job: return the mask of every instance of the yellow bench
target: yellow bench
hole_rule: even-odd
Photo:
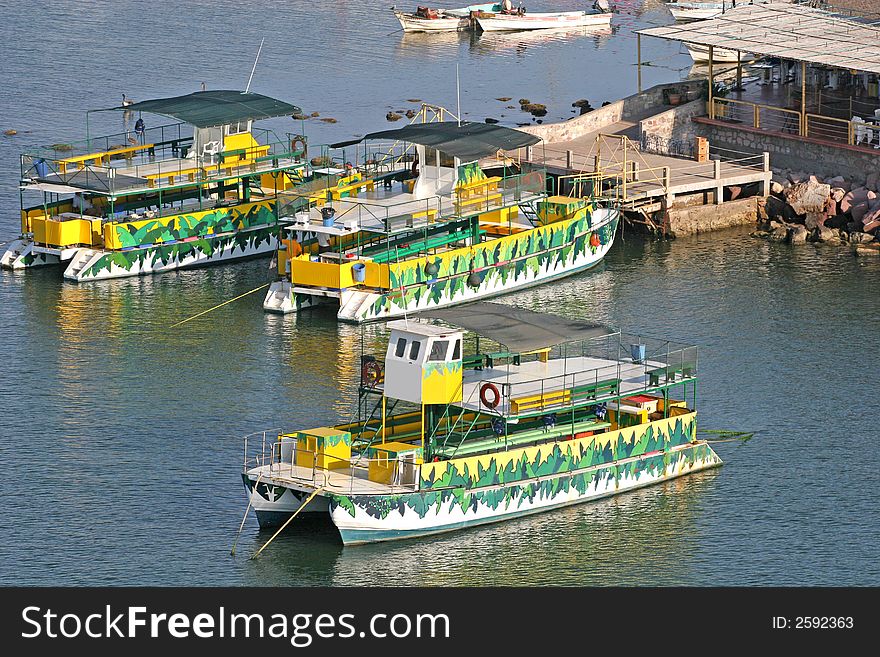
[[[113,149],[111,150],[66,158],[59,160],[59,169],[60,173],[66,173],[68,165],[74,164],[81,169],[90,161],[94,160],[95,164],[103,166],[105,162],[109,163],[110,159],[115,156],[119,156],[132,155],[142,150],[146,150],[154,148],[154,144],[146,144],[142,145],[138,144],[133,146]]]
[[[462,199],[497,191],[499,182],[501,181],[501,177],[491,177],[461,185],[456,187],[456,191],[458,195]]]
[[[494,193],[464,200],[459,199],[455,203],[456,212],[461,212],[463,208],[475,205],[479,206],[485,202],[485,209],[487,210],[491,207],[500,203],[503,195],[499,192]]]
[[[538,409],[542,409],[548,406],[558,406],[568,404],[571,395],[570,390],[565,389],[536,395],[532,395],[516,398],[511,400],[511,412],[514,414]]]
[[[339,200],[342,194],[346,192],[353,196],[356,196],[361,187],[365,187],[369,191],[373,191],[375,188],[375,181],[372,179],[365,179],[336,187],[332,187],[329,189],[331,198],[333,200]]]
[[[195,182],[196,176],[202,169],[199,167],[194,167],[190,168],[169,172],[161,172],[153,174],[148,174],[144,176],[148,181],[148,186],[153,187],[157,179],[167,178],[169,185],[173,185],[178,177],[186,177],[191,182]]]

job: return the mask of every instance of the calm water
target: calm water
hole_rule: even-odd
[[[297,521],[255,563],[245,558],[269,537],[248,519],[235,558],[227,556],[246,505],[239,475],[242,434],[264,428],[313,426],[350,417],[361,331],[319,311],[284,318],[262,314],[258,293],[178,328],[171,324],[266,282],[265,261],[90,285],[61,284],[57,269],[0,275],[0,409],[0,467],[4,471],[0,584],[432,584],[880,584],[880,536],[876,498],[878,463],[873,403],[880,375],[877,356],[879,262],[857,260],[844,250],[770,244],[731,232],[653,245],[632,237],[616,245],[600,269],[555,285],[505,297],[503,302],[562,313],[697,343],[701,350],[700,410],[702,427],[760,430],[751,443],[717,445],[726,467],[601,502],[430,540],[342,549],[331,529]],[[494,97],[526,97],[549,104],[553,120],[569,116],[571,101],[585,97],[596,105],[634,90],[634,27],[670,20],[657,3],[623,2],[611,36],[403,37],[383,3],[353,2],[317,10],[308,3],[187,2],[151,2],[45,3],[40,10],[17,0],[7,5],[0,33],[3,57],[0,128],[14,127],[21,134],[0,141],[0,240],[17,234],[17,153],[27,142],[50,143],[83,135],[85,109],[115,105],[123,92],[137,99],[193,91],[202,80],[211,88],[243,86],[261,35],[268,37],[252,88],[338,119],[339,124],[307,123],[314,140],[331,140],[383,128],[388,109],[406,109],[412,97],[455,106],[454,63],[461,62],[463,110],[472,118],[516,116]],[[658,64],[644,70],[646,84],[678,78],[690,65],[675,45],[645,40],[642,55]],[[575,2],[531,3],[530,8],[576,6]],[[381,327],[370,326],[366,339],[381,341]],[[117,118],[92,119],[115,130]]]

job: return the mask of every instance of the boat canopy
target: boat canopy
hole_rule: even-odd
[[[258,120],[287,115],[299,114],[303,111],[296,106],[261,94],[231,90],[211,90],[197,92],[180,96],[136,102],[130,105],[108,108],[114,110],[141,111],[173,117],[199,128],[205,128],[232,124],[243,121]]]
[[[437,319],[495,341],[504,346],[510,351],[522,353],[566,343],[593,339],[618,334],[616,330],[597,324],[565,318],[554,314],[540,313],[507,305],[489,302],[472,302],[465,305],[422,312],[423,317]]]
[[[521,131],[492,124],[473,122],[449,122],[414,123],[401,128],[370,133],[359,139],[332,144],[331,148],[340,148],[356,144],[369,139],[392,139],[427,146],[466,161],[472,161],[494,154],[500,150],[510,150],[536,144],[541,141],[538,137]]]

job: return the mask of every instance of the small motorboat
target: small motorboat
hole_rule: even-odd
[[[393,9],[395,16],[398,20],[404,32],[444,32],[469,30],[472,26],[471,17],[471,12],[490,12],[500,10],[500,5],[495,3],[486,3],[454,9],[436,9],[420,5],[414,13],[401,12]]]
[[[753,54],[719,47],[714,47],[711,60],[715,63],[732,63],[752,61],[755,57]],[[709,47],[704,45],[689,43],[685,44],[694,62],[709,62]]]
[[[724,9],[733,7],[733,2],[670,2],[665,4],[676,21],[683,21],[700,20],[712,18],[720,14]]]
[[[612,15],[608,9],[607,1],[601,0],[591,9],[582,11],[560,12],[527,12],[521,9],[506,13],[498,13],[480,12],[473,15],[480,29],[485,32],[582,27],[606,27],[610,26]]]

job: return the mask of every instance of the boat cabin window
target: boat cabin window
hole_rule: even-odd
[[[411,345],[409,356],[409,360],[416,360],[418,357],[420,349],[420,341],[414,340]]]
[[[440,151],[439,153],[440,157],[440,166],[442,167],[455,168],[455,160],[453,156]],[[425,147],[425,163],[430,166],[436,166],[437,150],[429,147]]]
[[[438,341],[433,342],[431,346],[431,351],[428,358],[429,361],[445,361],[448,349],[449,341],[447,340]]]
[[[461,357],[461,340],[457,339],[454,344],[453,354],[451,360],[459,360]]]
[[[405,353],[406,346],[407,340],[402,337],[398,339],[395,351],[395,356],[399,358],[403,358]]]
[[[248,121],[241,121],[236,123],[228,124],[226,130],[226,135],[233,135],[240,134],[248,132]]]

